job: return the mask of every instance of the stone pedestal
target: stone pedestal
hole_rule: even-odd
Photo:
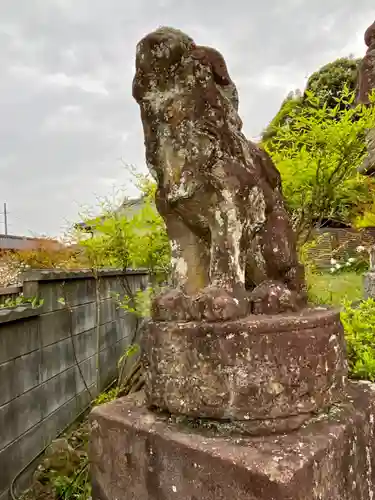
[[[151,322],[143,338],[144,359],[147,371],[145,392],[148,407],[160,409],[172,414],[197,418],[214,419],[225,424],[227,431],[240,432],[251,435],[288,431],[297,428],[315,412],[340,400],[345,390],[347,369],[343,331],[338,311],[317,308],[287,315],[263,316],[250,316],[241,320],[215,323]]]
[[[178,424],[159,414],[147,410],[141,394],[131,396],[94,409],[91,415],[91,439],[89,451],[94,500],[229,500],[372,500],[375,493],[375,441],[374,436],[375,386],[368,384],[351,384],[348,391],[348,399],[339,405],[332,407],[329,413],[321,413],[298,430],[284,435],[271,435],[260,437],[225,437],[207,431]]]
[[[365,299],[371,298],[375,299],[375,270],[374,270],[367,272],[364,276],[364,295]]]

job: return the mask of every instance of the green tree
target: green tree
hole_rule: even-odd
[[[290,93],[282,103],[278,112],[265,130],[262,135],[262,140],[268,143],[268,148],[271,150],[277,147],[273,142],[273,139],[281,126],[293,126],[293,120],[298,112],[307,114],[311,103],[309,96],[313,93],[318,99],[318,105],[330,109],[336,108],[338,99],[345,87],[351,92],[355,92],[359,64],[360,59],[349,58],[341,58],[322,67],[311,75],[308,80],[305,91],[296,90]],[[351,106],[351,103],[345,103],[340,100],[340,106]],[[333,115],[329,118],[333,119],[337,117]]]
[[[102,215],[94,219],[89,219],[90,225],[94,225],[94,230],[91,238],[83,238],[82,233],[78,235],[79,244],[88,262],[90,267],[97,269],[110,267],[123,269],[138,268],[146,268],[157,281],[168,275],[170,263],[170,247],[163,220],[156,210],[153,202],[155,190],[155,184],[146,177],[141,177],[138,184],[142,193],[142,204],[139,211],[129,216],[119,213],[110,206],[102,208]]]
[[[321,106],[325,105],[330,109],[336,108],[337,100],[346,86],[350,92],[355,92],[357,81],[360,59],[350,58],[340,58],[322,67],[310,76],[307,83],[306,91],[314,94],[319,100]],[[339,103],[344,106],[351,105],[351,103],[346,104],[342,101]],[[308,97],[305,91],[305,97]]]
[[[291,121],[295,115],[301,108],[303,100],[302,93],[298,90],[289,93],[282,103],[280,108],[278,112],[272,120],[266,129],[262,132],[262,141],[267,143],[269,149],[274,149],[272,141],[280,127],[285,126],[290,126]]]
[[[364,137],[366,130],[375,127],[375,107],[354,106],[355,93],[345,86],[339,97],[335,97],[336,107],[329,107],[327,102],[322,105],[320,99],[307,90],[305,94],[306,105],[291,113],[291,123],[279,125],[272,140],[272,148],[267,141],[263,144],[272,157],[282,176],[284,196],[298,235],[304,241],[308,238],[313,227],[325,218],[350,223],[364,212],[367,206],[373,202],[375,185],[374,180],[360,175],[357,170],[367,152]]]

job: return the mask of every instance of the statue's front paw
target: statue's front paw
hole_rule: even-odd
[[[192,299],[180,290],[169,290],[162,293],[156,297],[153,301],[151,309],[151,316],[154,321],[190,321],[192,319]]]
[[[269,280],[265,280],[253,290],[250,296],[253,314],[278,314],[298,311],[301,306],[301,301],[299,296],[296,292],[292,291],[284,284],[280,282]]]
[[[222,288],[208,287],[195,297],[193,301],[193,309],[199,316],[199,320],[205,320],[210,322],[234,320],[247,316],[249,312],[250,305],[246,294],[241,294],[238,298],[232,291]]]

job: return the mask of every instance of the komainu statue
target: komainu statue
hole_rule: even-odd
[[[279,173],[267,153],[245,138],[238,112],[238,94],[221,53],[211,48],[196,45],[190,37],[179,30],[163,27],[149,34],[138,43],[136,57],[136,72],[133,83],[133,95],[140,107],[144,133],[147,165],[157,182],[156,206],[165,222],[171,244],[174,274],[174,288],[158,296],[153,303],[153,319],[158,320],[197,320],[214,321],[236,319],[252,313],[272,314],[296,310],[306,305],[303,267],[298,264],[295,236],[283,202]]]

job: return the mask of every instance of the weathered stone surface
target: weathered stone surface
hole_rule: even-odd
[[[323,309],[305,311],[288,315],[262,316],[251,316],[242,320],[217,323],[151,322],[143,338],[142,345],[147,372],[146,377],[147,405],[175,414],[229,421],[240,431],[255,434],[260,433],[288,431],[299,426],[316,411],[341,399],[346,385],[347,368],[343,332],[338,312]]]
[[[252,307],[252,314],[271,314],[284,313],[298,310],[298,306],[297,297],[291,292],[287,286],[280,282],[269,280],[265,280],[252,291],[250,297]]]
[[[282,198],[280,176],[270,157],[257,146],[246,139],[242,132],[242,122],[238,114],[238,94],[221,54],[211,48],[199,46],[186,34],[171,28],[160,28],[143,38],[137,45],[135,78],[133,84],[133,95],[140,107],[144,132],[147,164],[157,181],[156,205],[165,222],[171,243],[177,290],[167,292],[156,299],[153,309],[153,318],[159,320],[203,320],[212,321],[244,317],[251,312],[251,297],[245,292],[270,279],[288,289],[289,309],[295,310],[305,303],[303,268],[298,263],[295,238]],[[254,312],[261,312],[262,300]]]
[[[366,133],[366,142],[368,154],[365,157],[362,163],[358,169],[359,173],[366,176],[370,176],[375,174],[375,129],[369,129]]]
[[[359,103],[370,104],[369,95],[375,87],[375,21],[367,29],[364,36],[365,43],[368,48],[365,56],[360,63],[358,79],[358,85],[357,100]]]
[[[230,499],[243,500],[373,500],[375,488],[375,448],[374,429],[375,399],[374,386],[369,384],[353,384],[349,392],[351,397],[343,404],[333,407],[329,413],[319,415],[300,430],[287,435],[237,439],[220,436],[198,429],[185,428],[145,409],[141,397],[138,395],[95,408],[91,415],[91,437],[89,451],[93,491],[92,500],[173,500],[226,500]]]
[[[375,271],[369,271],[371,272],[367,272],[364,276],[364,298],[366,299],[371,298],[375,299]]]

